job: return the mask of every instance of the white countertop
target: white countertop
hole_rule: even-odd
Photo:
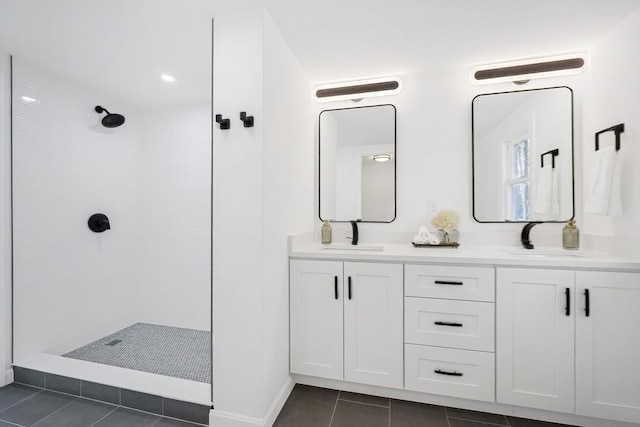
[[[359,249],[343,243],[326,245],[320,243],[307,241],[296,241],[291,238],[289,248],[289,257],[297,259],[314,259],[348,261],[377,261],[445,264],[472,264],[477,265],[546,267],[597,270],[611,270],[640,272],[640,260],[633,258],[621,258],[599,252],[582,250],[567,250],[560,248],[538,248],[527,250],[520,247],[472,246],[461,246],[457,248],[439,247],[414,247],[411,243],[403,244],[362,244]]]

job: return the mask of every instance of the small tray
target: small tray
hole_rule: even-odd
[[[432,244],[420,244],[411,242],[413,246],[418,248],[418,247],[422,248],[423,247],[442,247],[453,248],[457,248],[461,245],[460,244],[456,242],[451,242],[441,243],[436,245]]]

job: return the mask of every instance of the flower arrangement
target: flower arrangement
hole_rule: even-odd
[[[449,210],[441,210],[434,216],[431,222],[433,226],[437,229],[446,233],[450,233],[452,230],[456,229],[459,223],[459,217],[455,211]]]

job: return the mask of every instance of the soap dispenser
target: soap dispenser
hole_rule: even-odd
[[[563,248],[568,249],[579,249],[579,230],[576,226],[574,220],[569,220],[563,229],[562,236],[563,244]]]
[[[332,240],[332,229],[329,220],[324,220],[323,223],[321,231],[321,240],[322,244],[330,244]]]

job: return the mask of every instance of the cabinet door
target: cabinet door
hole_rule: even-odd
[[[334,379],[343,379],[343,287],[342,283],[343,271],[343,262],[290,260],[290,347],[291,355],[290,366],[291,372],[295,373]]]
[[[574,272],[561,270],[499,268],[497,272],[496,333],[497,402],[570,413],[574,413]],[[569,298],[569,310],[567,315],[567,294]]]
[[[579,309],[576,313],[576,414],[611,419],[640,424],[640,274],[600,272],[576,272],[576,285]],[[588,316],[586,309],[586,291],[588,291],[589,307]]]
[[[344,309],[345,317],[344,341],[345,345],[345,380],[355,382],[395,388],[403,388],[403,266],[399,264],[359,263],[344,263],[345,291]]]

